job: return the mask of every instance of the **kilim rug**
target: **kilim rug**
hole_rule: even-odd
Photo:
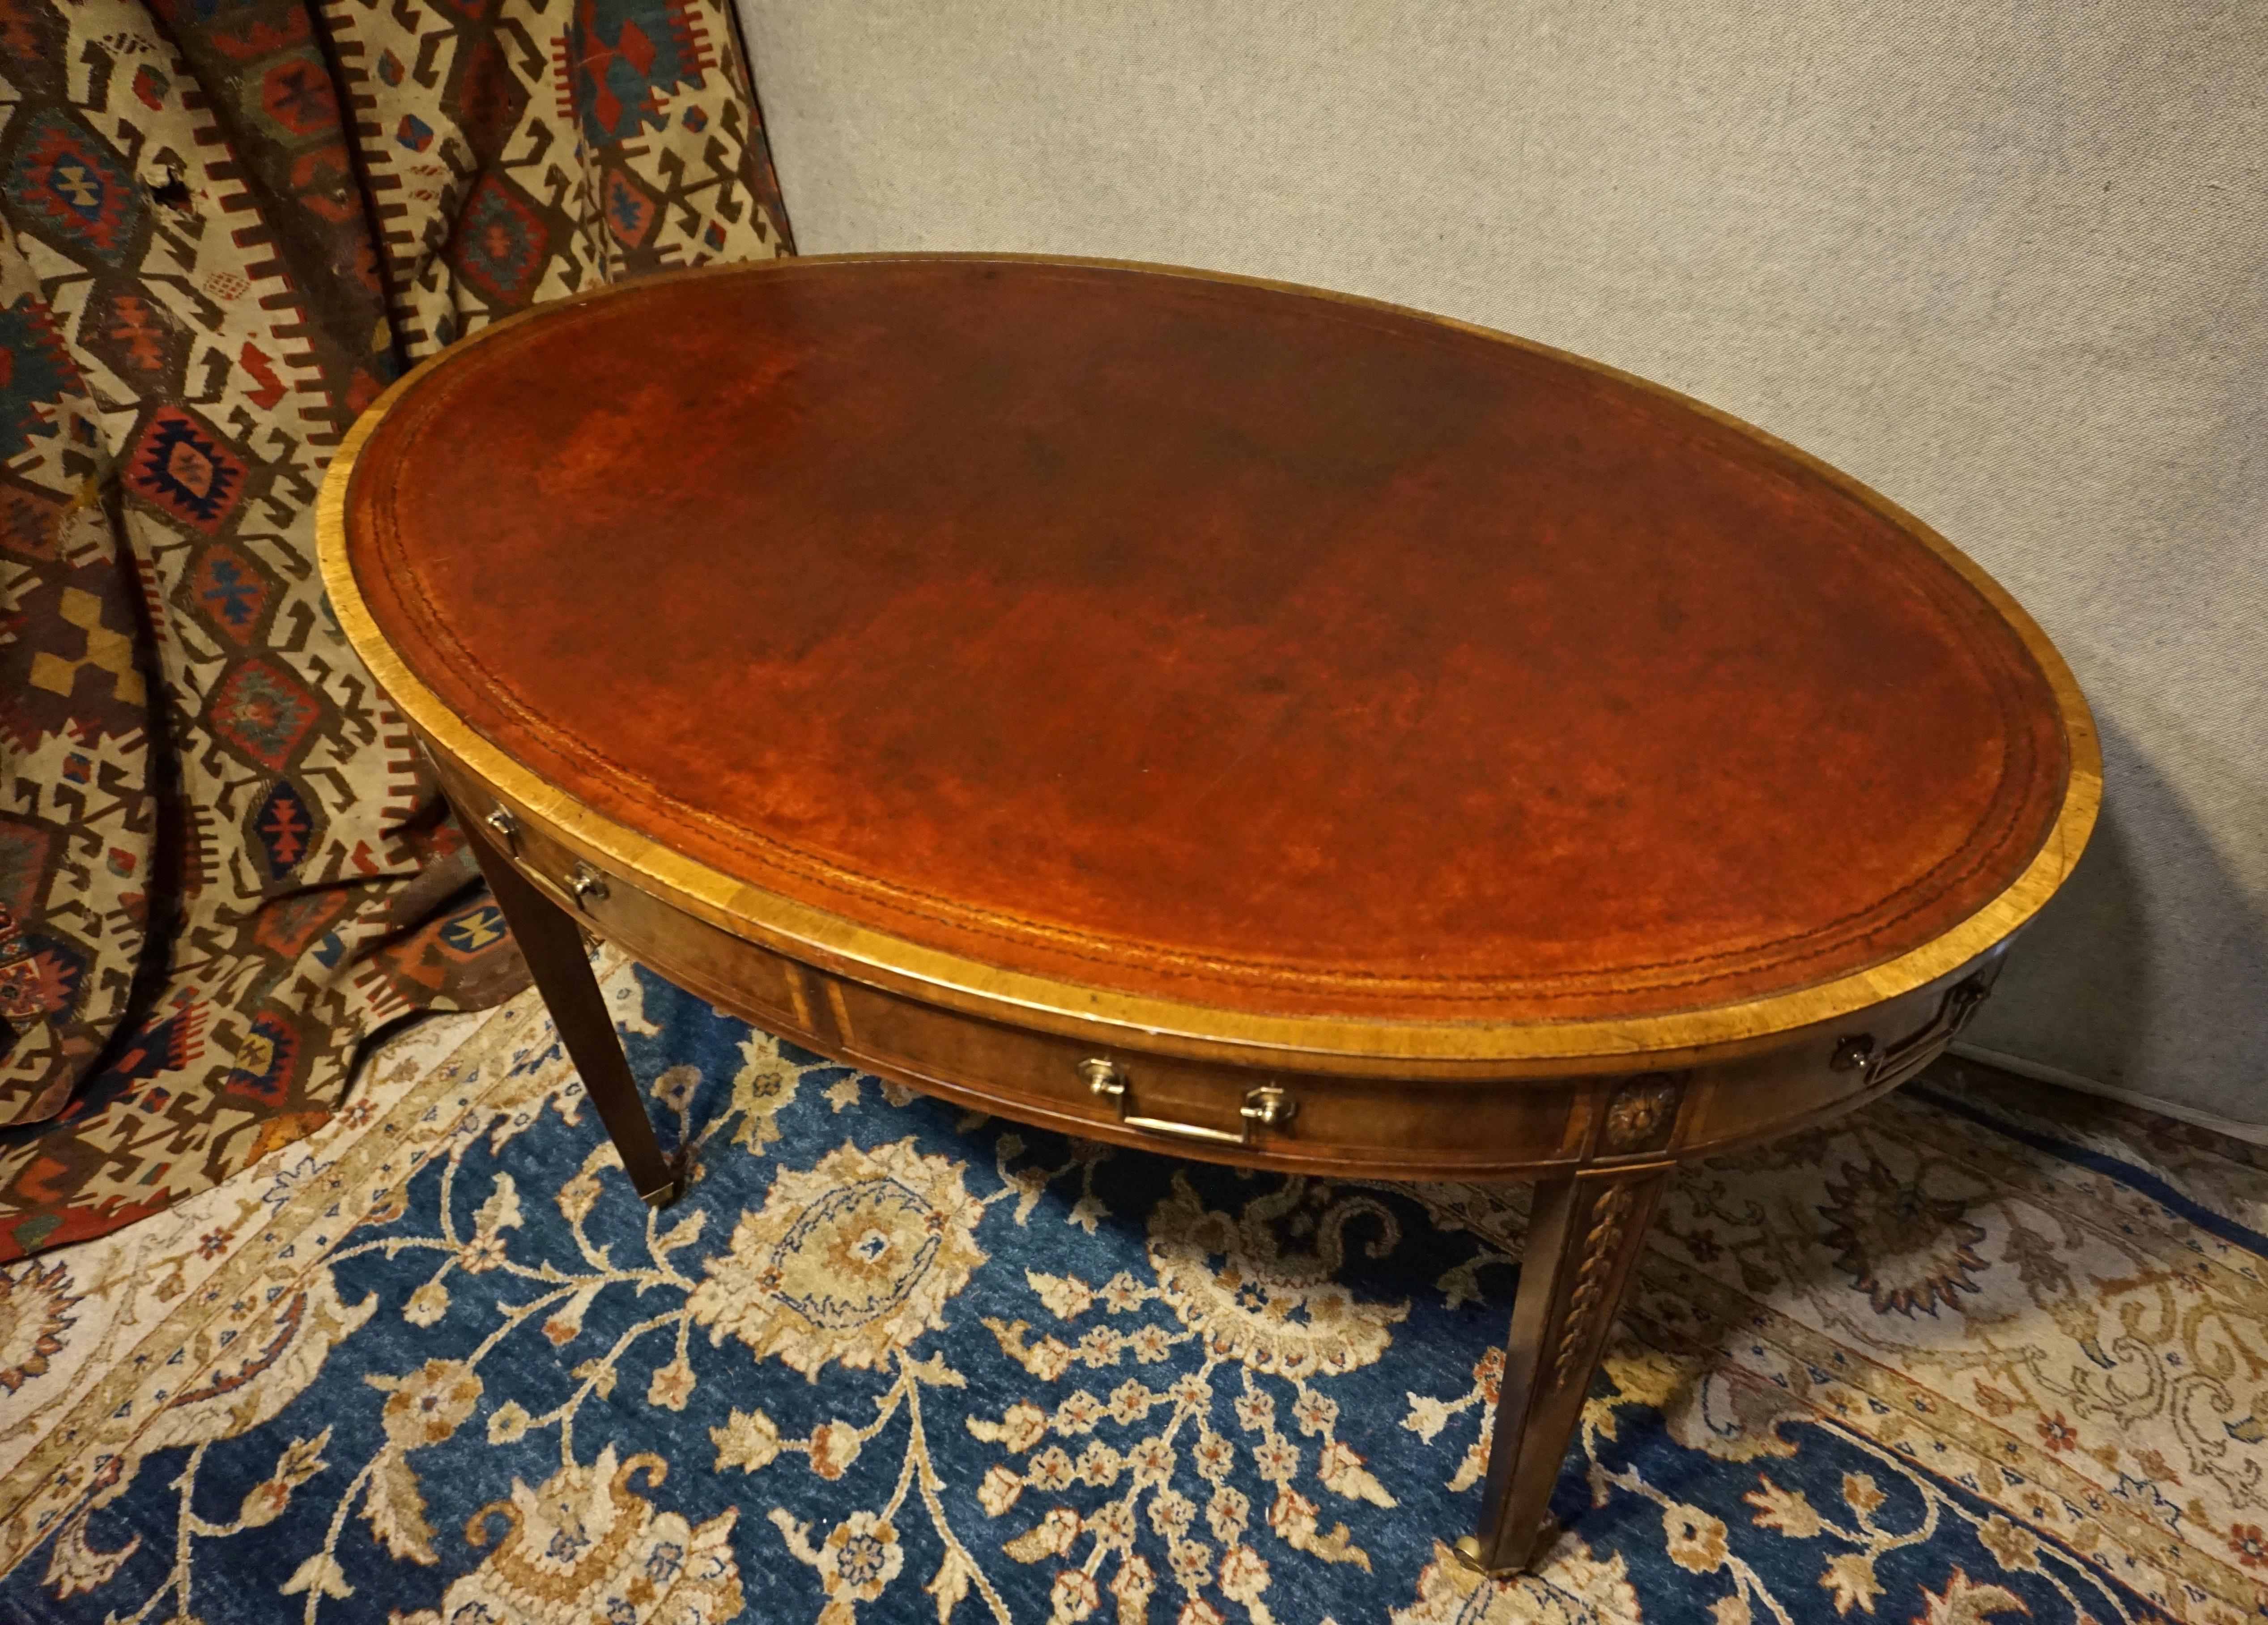
[[[491,320],[570,292],[663,268],[785,252],[784,218],[726,0],[0,0],[0,1260],[100,1235],[210,1186],[325,1121],[362,1039],[417,1011],[492,1005],[525,974],[409,734],[341,639],[316,575],[312,504],[340,434],[399,371]]]
[[[700,1179],[682,1204],[658,1215],[637,1205],[532,999],[415,1033],[320,1133],[144,1225],[0,1275],[0,1620],[552,1623],[1151,1621],[1153,1624],[1884,1621],[1974,1625],[2253,1619],[2268,1578],[2268,1349],[2260,1274],[2268,1176],[2242,1149],[2145,1116],[1940,1075],[1838,1125],[1689,1173],[1668,1200],[1554,1502],[1565,1530],[1539,1574],[1505,1585],[1469,1576],[1443,1547],[1470,1520],[1525,1205],[1520,1188],[1373,1185],[1241,1173],[981,1121],[780,1044],[640,973],[615,967],[606,982],[663,1122],[698,1145]]]

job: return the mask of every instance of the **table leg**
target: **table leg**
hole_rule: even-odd
[[[1588,1170],[1537,1184],[1515,1298],[1478,1531],[1457,1541],[1457,1554],[1469,1564],[1495,1574],[1527,1569],[1543,1548],[1549,1500],[1565,1457],[1597,1362],[1658,1195],[1673,1163]]]
[[[674,1202],[684,1188],[683,1155],[673,1160],[663,1153],[591,967],[576,921],[523,877],[472,821],[460,816],[481,868],[527,963],[534,982],[642,1202],[657,1208]]]

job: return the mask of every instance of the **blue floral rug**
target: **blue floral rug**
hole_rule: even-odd
[[[2244,1620],[2261,1613],[2268,1338],[2256,1222],[2268,1181],[2242,1151],[2126,1114],[2049,1127],[2031,1097],[1930,1082],[1843,1124],[1686,1175],[1667,1202],[1554,1501],[1565,1533],[1538,1575],[1498,1585],[1465,1573],[1444,1545],[1470,1526],[1526,1204],[1520,1188],[1372,1185],[1241,1173],[977,1120],[760,1035],[641,972],[608,982],[660,1121],[698,1146],[700,1177],[684,1202],[657,1215],[637,1203],[539,1009],[525,999],[466,1030],[446,1057],[372,1084],[334,1132],[283,1153],[130,1255],[40,1259],[0,1276],[1,1620],[694,1625],[729,1621],[1285,1622],[1926,1621],[1933,1625]]]

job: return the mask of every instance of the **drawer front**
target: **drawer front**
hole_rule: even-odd
[[[1915,1076],[1944,1051],[1990,993],[2006,951],[1998,949],[1983,961],[1926,986],[1846,1018],[1778,1050],[1707,1068],[1706,1086],[1681,1147],[1689,1153],[1726,1151],[1834,1117],[1888,1092]]]
[[[1409,1177],[1414,1162],[1444,1174],[1530,1167],[1572,1160],[1569,1128],[1583,1086],[1575,1080],[1526,1080],[1512,1085],[1424,1084],[1232,1066],[1152,1054],[1114,1044],[1008,1027],[841,979],[827,979],[828,1002],[837,1028],[833,1050],[843,1058],[988,1110],[1084,1136],[1211,1159]]]
[[[608,940],[681,984],[760,1026],[791,1035],[810,1035],[814,1023],[813,989],[796,962],[714,927],[644,892],[624,877],[578,856],[541,820],[475,783],[451,762],[436,763],[445,792],[463,821],[481,825],[476,834],[512,858],[514,866],[590,933]]]

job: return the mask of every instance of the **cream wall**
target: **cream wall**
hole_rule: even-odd
[[[1566,346],[1687,390],[1852,471],[1938,526],[2006,581],[2056,637],[2097,706],[2109,757],[2107,815],[2080,874],[2033,932],[1971,1036],[1983,1048],[2268,1132],[2268,9],[2257,4],[1761,4],[1727,0],[1463,4],[1359,0],[742,0],[761,95],[801,249],[1003,248],[1150,259],[1312,283],[1411,304]]]

